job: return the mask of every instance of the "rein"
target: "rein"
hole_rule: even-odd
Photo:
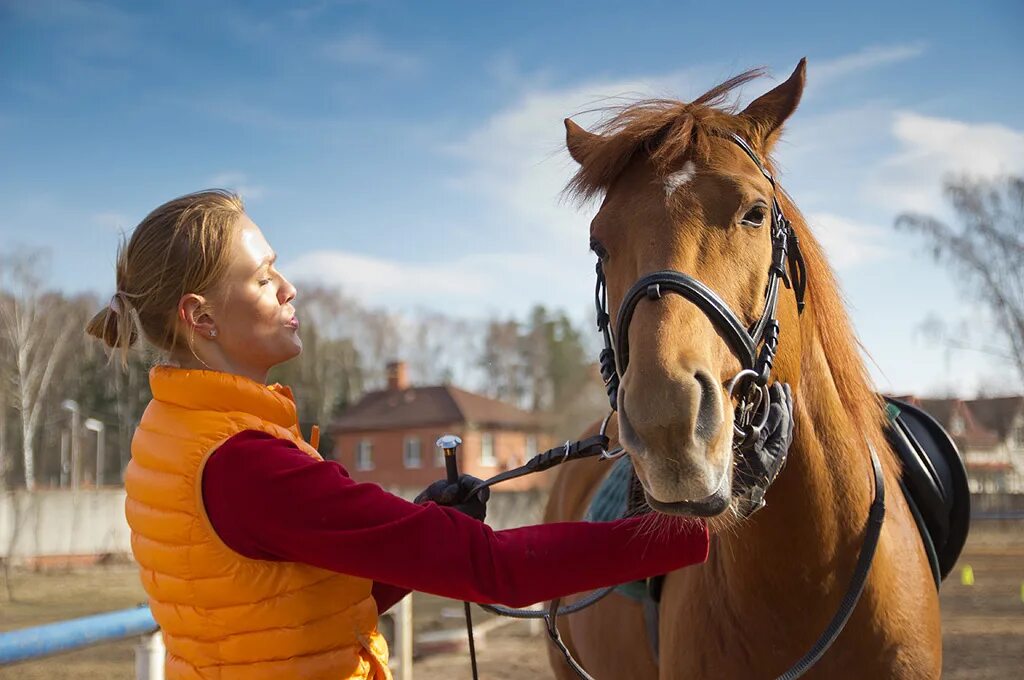
[[[611,417],[616,412],[620,379],[627,369],[629,358],[628,329],[636,308],[641,300],[658,301],[666,293],[678,294],[698,307],[721,334],[741,365],[741,370],[729,381],[728,396],[737,400],[734,422],[733,449],[738,456],[755,455],[754,448],[766,423],[770,404],[768,385],[781,331],[776,315],[780,283],[793,290],[799,313],[805,308],[806,271],[797,236],[778,201],[776,181],[751,147],[737,134],[722,135],[739,146],[772,185],[771,233],[772,257],[761,316],[747,327],[722,299],[703,282],[676,270],[663,270],[643,276],[628,289],[619,310],[614,334],[608,309],[607,283],[600,257],[596,265],[595,303],[598,327],[605,342],[598,361],[611,408],[597,435],[540,453],[524,465],[492,477],[473,488],[469,496],[498,483],[544,470],[567,461],[596,456],[609,461],[627,453],[621,446],[609,452],[606,432]],[[835,615],[811,649],[777,680],[796,680],[819,660],[842,632],[863,592],[877,546],[885,514],[885,490],[883,472],[875,450],[869,444],[874,490],[859,556],[847,590]],[[524,619],[544,619],[549,638],[581,680],[594,680],[563,643],[557,628],[557,619],[593,605],[619,586],[598,589],[572,605],[560,606],[561,598],[552,600],[546,611],[510,608],[498,605],[479,605],[482,609],[501,616]],[[743,502],[735,511],[745,518],[765,505],[764,494],[783,466],[785,457],[781,455],[771,470],[733,492]],[[467,608],[467,620],[474,680],[477,676],[472,630]]]

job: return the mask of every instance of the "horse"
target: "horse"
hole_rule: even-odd
[[[925,551],[905,498],[898,492],[899,463],[883,436],[884,408],[871,384],[833,272],[821,248],[790,196],[773,184],[731,136],[742,138],[775,174],[769,155],[800,101],[806,78],[806,61],[802,59],[790,77],[740,110],[725,104],[739,86],[763,74],[759,69],[735,77],[690,102],[648,100],[620,107],[593,133],[566,119],[566,145],[578,168],[566,191],[582,200],[604,196],[590,229],[591,245],[603,266],[612,321],[630,286],[645,274],[661,270],[684,272],[708,285],[747,324],[761,315],[772,254],[768,223],[774,196],[799,239],[806,269],[806,307],[800,312],[794,295],[781,288],[776,309],[780,330],[772,377],[793,387],[795,433],[786,464],[766,494],[766,507],[744,519],[733,497],[717,504],[694,501],[714,497],[734,476],[733,409],[727,382],[741,367],[720,332],[697,306],[677,295],[638,302],[628,327],[629,362],[617,390],[618,416],[606,424],[609,437],[628,451],[647,502],[658,511],[651,523],[705,520],[713,537],[707,563],[667,574],[661,591],[657,659],[653,654],[640,604],[616,593],[558,623],[567,648],[595,678],[772,678],[784,672],[811,647],[840,605],[863,543],[874,489],[872,451],[876,451],[888,489],[885,520],[863,594],[840,636],[807,676],[826,678],[937,678],[942,671],[939,602]],[[580,520],[609,467],[607,461],[587,460],[562,468],[553,484],[544,521]],[[551,666],[560,680],[575,678],[559,652],[550,652]]]

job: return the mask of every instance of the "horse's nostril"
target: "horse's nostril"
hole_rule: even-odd
[[[643,442],[630,422],[626,409],[625,390],[621,388],[618,394],[618,409],[619,441],[635,455],[642,455],[646,450]]]
[[[721,403],[719,395],[720,390],[714,380],[705,372],[699,370],[693,375],[700,388],[700,397],[694,429],[694,437],[709,443],[713,438],[721,421]]]

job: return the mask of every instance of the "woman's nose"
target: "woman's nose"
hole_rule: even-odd
[[[292,301],[296,297],[297,291],[290,281],[282,275],[282,285],[279,291],[279,295],[283,297],[282,303],[287,303]]]

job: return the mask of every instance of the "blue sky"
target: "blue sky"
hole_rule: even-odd
[[[943,175],[959,170],[984,175],[1024,171],[1024,94],[1017,85],[1024,62],[1024,6],[1019,2],[937,3],[740,3],[633,2],[535,3],[357,1],[214,3],[139,3],[0,0],[0,247],[21,244],[52,249],[50,280],[63,290],[111,292],[116,240],[156,205],[181,193],[216,185],[238,189],[294,279],[336,283],[372,306],[443,309],[458,315],[517,314],[541,300],[584,319],[592,293],[592,260],[587,251],[588,213],[559,203],[559,192],[573,165],[561,148],[563,118],[615,96],[672,96],[686,100],[747,67],[767,66],[774,77],[748,86],[746,100],[768,88],[808,56],[808,90],[776,154],[785,185],[830,251],[881,388],[898,391],[936,392],[1015,389],[1010,372],[980,353],[946,350],[923,338],[917,327],[930,313],[983,329],[984,318],[945,271],[928,262],[920,243],[891,229],[895,214],[916,208],[944,213],[939,188]]]

